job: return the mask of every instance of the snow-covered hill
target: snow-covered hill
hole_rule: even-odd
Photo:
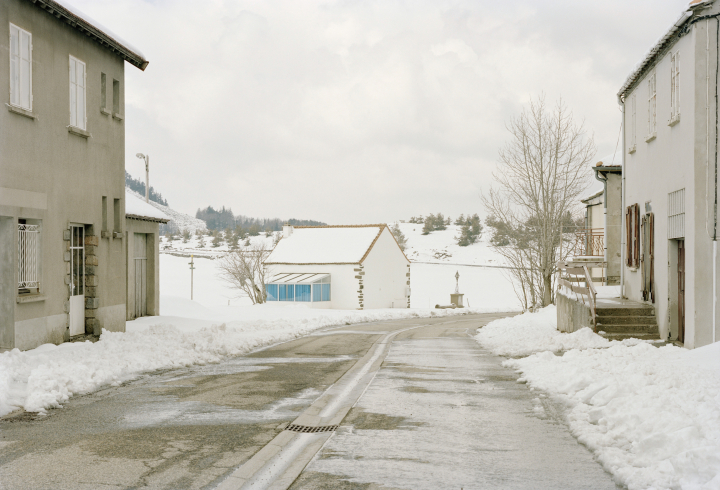
[[[196,230],[201,229],[199,230],[207,231],[207,227],[204,221],[174,210],[169,207],[157,203],[153,201],[149,201],[149,204],[166,214],[171,220],[166,226],[169,230],[177,230],[179,231],[185,229],[189,230],[191,234],[195,234]],[[138,193],[127,187],[126,186],[126,191],[144,200],[146,197]]]
[[[446,230],[434,231],[427,235],[422,235],[423,224],[398,223],[401,230],[407,239],[407,247],[405,252],[409,260],[413,262],[423,262],[493,266],[504,265],[503,258],[495,252],[488,242],[489,234],[485,229],[480,240],[474,244],[464,247],[458,246],[455,237],[460,236],[460,226],[454,225],[448,225]]]

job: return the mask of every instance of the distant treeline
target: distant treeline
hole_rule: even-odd
[[[213,230],[221,230],[241,228],[246,230],[271,231],[281,231],[284,223],[288,221],[291,225],[298,226],[323,226],[327,223],[311,220],[302,220],[294,219],[282,220],[278,218],[269,219],[253,218],[241,215],[234,215],[231,209],[223,207],[216,210],[211,205],[204,209],[198,209],[195,217],[206,222],[208,229]]]
[[[125,170],[126,186],[132,190],[138,193],[145,197],[145,182],[135,179]],[[154,187],[150,185],[149,200],[163,205],[168,206],[167,200],[163,199],[161,193],[155,191]]]

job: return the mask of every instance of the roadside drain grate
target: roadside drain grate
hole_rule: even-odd
[[[290,424],[285,430],[304,433],[311,433],[328,432],[335,431],[338,427],[338,425],[322,426],[309,426]]]

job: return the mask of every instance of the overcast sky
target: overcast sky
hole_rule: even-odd
[[[126,168],[134,177],[144,178],[144,166],[134,155],[139,151],[151,155],[151,184],[166,197],[173,208],[193,215],[198,207],[231,207],[235,213],[256,217],[315,219],[333,224],[385,222],[438,212],[455,217],[461,213],[484,213],[479,196],[491,183],[500,147],[507,138],[505,123],[532,98],[544,93],[549,103],[561,96],[595,138],[599,158],[615,151],[620,125],[620,114],[615,94],[635,64],[686,8],[687,0],[521,1],[330,1],[296,0],[265,1],[219,0],[72,0],[73,4],[139,48],[151,63],[144,73],[126,63]]]

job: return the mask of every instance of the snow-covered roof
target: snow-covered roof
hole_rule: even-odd
[[[128,62],[144,71],[149,62],[139,50],[92,18],[75,7],[66,0],[30,0],[34,3],[52,15],[66,22],[72,27],[91,38]]]
[[[620,98],[624,97],[630,90],[633,85],[640,79],[646,70],[652,63],[656,57],[663,49],[677,32],[693,14],[693,10],[705,4],[712,3],[712,0],[692,0],[689,5],[689,9],[681,13],[678,18],[663,36],[658,39],[644,56],[639,63],[636,64],[632,71],[623,84],[617,95]]]
[[[368,225],[327,226],[317,227],[295,227],[289,237],[285,237],[280,240],[271,254],[264,263],[269,264],[361,264],[379,237],[386,225],[382,224]]]
[[[171,220],[168,216],[148,203],[138,197],[133,192],[126,189],[126,198],[125,202],[126,218],[138,219],[143,220],[166,223]]]
[[[600,159],[596,162],[594,166],[613,167],[622,167],[622,155],[620,151],[616,152],[618,153],[608,155]]]

